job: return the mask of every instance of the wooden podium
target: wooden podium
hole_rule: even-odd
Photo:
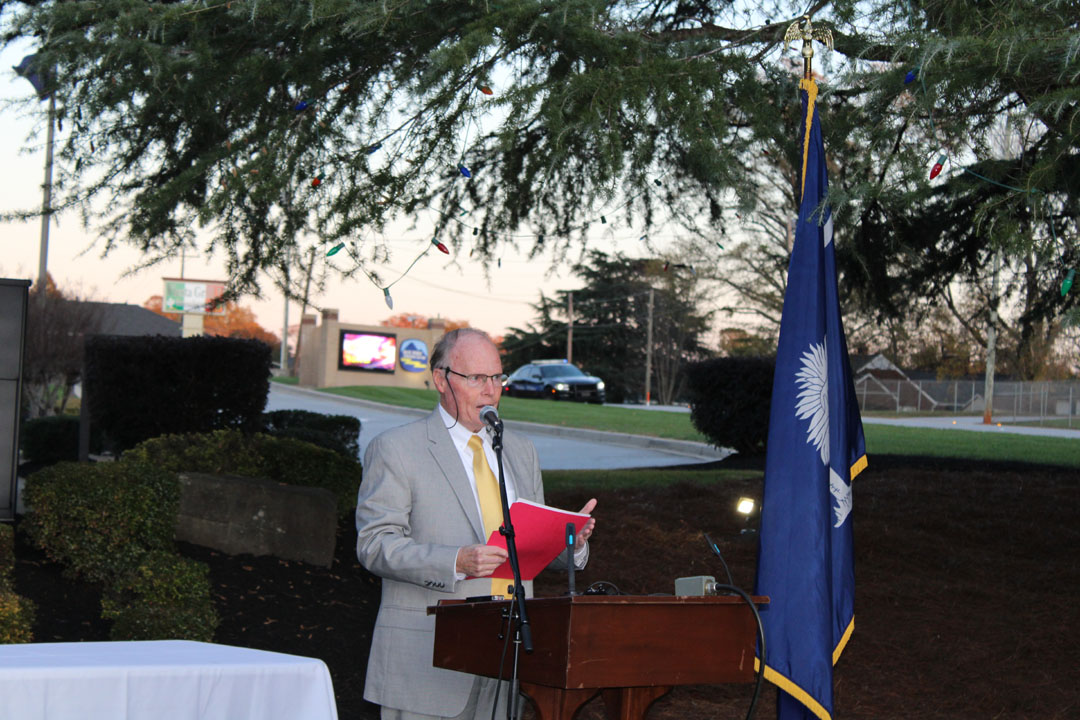
[[[738,596],[675,597],[671,596],[601,596],[597,595],[530,599],[527,608],[533,635],[534,653],[520,652],[518,674],[523,692],[533,701],[542,720],[570,720],[583,704],[601,692],[609,717],[624,720],[643,718],[650,704],[676,685],[751,682],[754,678],[756,624],[749,606]],[[492,677],[510,678],[513,660],[512,636],[503,673],[498,666],[503,655],[506,601],[469,603],[455,599],[427,609],[436,616],[434,666]],[[767,604],[768,598],[754,597],[755,604]]]

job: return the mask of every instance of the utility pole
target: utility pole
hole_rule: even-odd
[[[996,361],[996,326],[998,322],[999,282],[999,276],[1001,260],[1001,250],[997,249],[994,258],[989,328],[987,334],[987,354],[984,387],[984,407],[983,424],[992,424],[994,383],[994,377]]]
[[[55,130],[55,96],[51,93],[49,98],[47,135],[43,190],[43,201],[41,225],[38,277],[38,288],[40,300],[44,301],[47,278],[47,261],[50,226],[52,213],[51,200],[53,165],[53,154]]]
[[[567,343],[567,362],[572,364],[573,360],[573,292],[568,292],[568,320]]]
[[[653,341],[653,322],[654,300],[654,289],[650,287],[648,304],[646,362],[645,385],[645,403],[647,407],[651,402],[651,379],[652,363]]]

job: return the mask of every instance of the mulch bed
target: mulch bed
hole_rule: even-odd
[[[855,486],[856,631],[835,670],[836,718],[1072,718],[1080,716],[1080,684],[1076,680],[1080,619],[1080,525],[1075,518],[1080,502],[1080,479],[1074,471],[1034,466],[960,463],[926,459],[875,457]],[[354,553],[355,532],[347,522],[339,529],[337,555],[330,569],[265,557],[231,556],[183,543],[181,553],[209,564],[221,621],[216,642],[323,658],[331,671],[342,720],[377,719],[377,708],[362,701],[365,664],[379,598],[379,581],[357,565]],[[707,532],[718,543],[739,587],[752,589],[757,547],[741,538],[732,505],[740,494],[760,495],[761,479],[715,485],[676,483],[667,488],[599,493],[598,524],[589,567],[578,575],[578,589],[603,580],[631,594],[671,593],[675,577],[724,574],[702,537]],[[99,597],[94,588],[68,580],[17,532],[15,590],[38,603],[37,642],[108,639],[108,625],[99,618]],[[652,720],[745,717],[752,685],[679,687],[652,706]],[[551,573],[537,582],[537,595],[559,595],[565,591],[565,575]],[[550,493],[550,505],[580,508],[589,492]],[[775,718],[775,690],[766,684],[755,718]],[[593,700],[578,717],[584,720],[604,717],[601,703]]]

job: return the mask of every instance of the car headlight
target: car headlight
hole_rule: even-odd
[[[604,390],[605,388],[605,383],[601,380],[602,381],[598,381],[596,386],[598,390]]]
[[[564,392],[568,390],[569,388],[568,384],[564,383],[556,383],[555,388],[557,391]]]

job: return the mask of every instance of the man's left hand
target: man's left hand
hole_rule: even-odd
[[[595,518],[590,518],[578,533],[575,543],[575,551],[581,550],[585,545],[594,530],[596,522]],[[597,503],[597,499],[594,498],[589,500],[583,508],[579,512],[582,514],[591,514]]]

